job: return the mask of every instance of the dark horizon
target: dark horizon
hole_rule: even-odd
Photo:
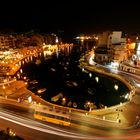
[[[53,2],[29,2],[23,1],[25,2],[19,2],[10,2],[7,6],[5,2],[4,6],[0,10],[1,14],[0,23],[0,30],[4,30],[23,31],[27,31],[34,30],[42,32],[50,33],[55,32],[53,33],[57,33],[61,30],[63,34],[72,36],[77,35],[83,33],[83,34],[100,33],[107,30],[117,30],[127,32],[140,32],[139,6],[137,2],[133,1],[133,3],[128,2],[114,1],[113,2],[107,1],[104,2],[100,1],[92,3],[90,1],[82,2],[72,2],[74,1],[60,2],[62,1],[57,2],[51,1]]]

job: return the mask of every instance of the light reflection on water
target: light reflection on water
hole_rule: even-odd
[[[81,70],[78,66],[77,55],[71,55],[70,58],[68,56],[64,56],[60,55],[58,59],[57,54],[51,59],[46,60],[42,58],[42,60],[41,64],[37,65],[35,63],[31,63],[24,65],[22,69],[23,69],[24,73],[29,79],[33,80],[37,80],[39,83],[34,85],[30,83],[28,88],[32,91],[37,94],[38,89],[44,88],[48,89],[43,93],[42,92],[41,97],[48,101],[58,104],[66,106],[78,108],[83,109],[89,109],[89,106],[85,106],[88,101],[92,103],[92,107],[96,108],[100,108],[102,107],[115,105],[125,101],[125,100],[122,95],[123,95],[129,92],[127,87],[122,83],[117,80],[95,73],[91,72],[92,76],[89,76],[89,73],[86,73]],[[51,99],[54,97],[59,95],[61,94],[62,96],[57,98],[55,102]],[[117,87],[117,90],[114,89],[114,86]],[[63,100],[65,97],[65,101]]]

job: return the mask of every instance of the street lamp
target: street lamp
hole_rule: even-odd
[[[91,78],[92,77],[92,73],[89,73],[89,77]]]
[[[4,84],[2,88],[3,88],[4,97],[8,97],[6,95],[5,88],[6,88]]]
[[[98,83],[99,81],[99,77],[95,77],[96,82]]]
[[[62,98],[62,101],[66,101],[66,98]]]
[[[55,41],[57,45],[59,42],[57,35],[56,38],[56,40]]]
[[[28,82],[23,83],[26,85],[28,85]]]
[[[25,80],[28,78],[25,76],[22,78]]]
[[[116,90],[117,91],[119,87],[116,83],[114,86],[115,91]]]
[[[87,103],[88,107],[90,104],[89,100]]]
[[[59,44],[59,40],[57,36],[56,37],[56,38],[55,42],[57,46],[57,50],[56,53],[58,59],[59,56],[59,50],[60,52]]]
[[[89,109],[89,112],[93,110],[92,109],[96,108],[96,105],[93,103],[89,101],[87,101],[84,106],[85,106],[85,108]]]
[[[62,105],[65,105],[66,103],[66,98],[64,96],[62,99]]]

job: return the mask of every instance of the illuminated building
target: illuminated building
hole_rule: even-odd
[[[97,47],[95,50],[95,61],[99,62],[100,63],[108,63],[113,62],[118,63],[122,61],[127,60],[128,56],[128,53],[126,45],[126,38],[122,38],[122,32],[120,31],[114,31],[112,32],[108,31],[106,32],[102,32],[104,33],[99,35],[99,39]]]
[[[15,46],[15,37],[11,35],[5,35],[7,34],[3,35],[0,35],[0,47],[3,48],[14,48]]]

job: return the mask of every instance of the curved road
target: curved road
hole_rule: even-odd
[[[44,123],[44,124],[33,119],[32,115],[32,111],[24,102],[22,103],[14,103],[13,104],[14,100],[0,99],[1,103],[2,102],[0,110],[0,126],[2,129],[6,129],[8,127],[12,128],[17,134],[18,135],[25,139],[36,140],[45,140],[47,139],[52,140],[56,139],[57,140],[72,140],[70,139],[77,140],[83,140],[87,139],[92,140],[103,139],[101,140],[125,139],[140,138],[139,134],[140,130],[138,128],[136,129],[121,130],[117,129],[111,129],[97,126],[96,123],[100,123],[101,126],[105,125],[105,122],[99,122],[95,119],[94,121],[90,120],[90,118],[83,117],[82,115],[77,114],[73,117],[78,118],[75,120],[79,120],[83,119],[83,121],[80,125],[80,123],[76,124],[73,124],[69,127],[58,126],[53,124],[48,123]],[[86,122],[90,122],[89,123],[85,125]]]

